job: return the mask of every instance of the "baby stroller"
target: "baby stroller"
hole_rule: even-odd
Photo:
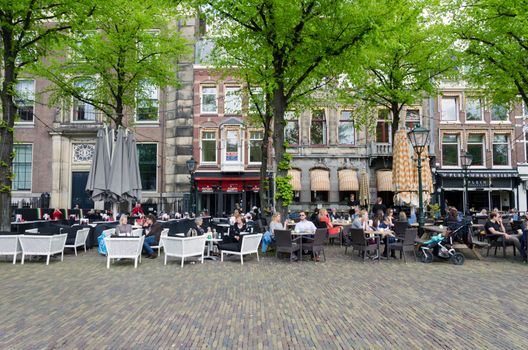
[[[451,260],[452,263],[456,265],[463,265],[466,257],[460,252],[455,251],[453,247],[453,242],[462,242],[470,244],[471,236],[470,227],[471,229],[471,221],[465,221],[463,224],[456,228],[450,228],[445,234],[439,234],[433,237],[428,241],[424,242],[420,248],[422,253],[421,259],[423,263],[431,263],[435,256],[445,260]]]

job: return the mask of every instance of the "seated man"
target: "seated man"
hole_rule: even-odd
[[[306,213],[302,210],[299,214],[300,221],[295,225],[295,231],[304,232],[315,232],[316,228],[316,227],[313,222],[309,221],[306,217]]]
[[[161,224],[156,222],[156,218],[153,214],[146,215],[146,221],[144,226],[145,234],[146,232],[145,239],[143,244],[143,248],[147,254],[147,258],[155,259],[157,257],[157,253],[151,248],[151,245],[158,245],[160,241],[160,237],[162,229]]]
[[[485,227],[486,234],[490,235],[497,235],[501,236],[496,240],[502,243],[502,240],[506,240],[506,242],[510,242],[518,249],[522,256],[523,262],[527,262],[527,256],[526,251],[523,250],[521,246],[520,239],[522,238],[522,234],[510,234],[506,233],[502,220],[501,216],[496,212],[492,212],[489,216],[489,220],[486,222]]]

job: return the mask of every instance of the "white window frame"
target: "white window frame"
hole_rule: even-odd
[[[200,164],[209,165],[216,165],[218,162],[218,154],[217,149],[218,145],[217,136],[217,130],[209,129],[204,129],[200,130]],[[213,161],[204,161],[203,146],[203,142],[204,140],[209,141],[214,141],[215,145],[215,160]],[[213,139],[208,139],[204,138],[204,133],[212,133],[213,135]]]
[[[410,111],[418,111],[419,117],[419,118],[418,122],[420,126],[423,126],[423,117],[422,108],[417,106],[411,106],[407,108],[406,107],[404,117],[405,119],[404,124],[407,128],[407,123],[417,123],[414,120],[410,121],[407,120],[407,112]]]
[[[510,115],[511,109],[508,107],[506,107],[506,118],[505,120],[494,120],[492,119],[493,107],[495,106],[494,104],[490,104],[489,107],[490,123],[493,124],[511,124]],[[501,107],[505,107],[506,106],[499,106]]]
[[[480,97],[468,96],[465,99],[465,119],[466,123],[478,124],[479,123],[485,123],[484,118],[485,101]],[[480,119],[478,120],[468,120],[468,104],[469,100],[478,100],[480,104]]]
[[[285,118],[286,124],[284,130],[285,135],[284,136],[286,142],[286,134],[287,128],[289,123],[294,123],[296,124],[297,130],[298,135],[297,142],[293,144],[288,144],[291,146],[298,146],[300,143],[301,133],[300,135],[299,119],[294,111],[286,111],[284,115],[284,120]]]
[[[216,85],[208,84],[204,84],[200,86],[200,114],[205,114],[214,115],[218,114],[218,88]],[[212,95],[212,93],[210,93],[204,94],[204,89],[213,89],[215,90],[214,95],[215,107],[214,111],[204,111],[204,95]]]
[[[36,105],[35,101],[36,87],[36,81],[35,79],[25,78],[19,78],[21,79],[17,79],[15,87],[17,89],[17,93],[19,92],[18,91],[17,87],[19,82],[24,81],[32,82],[32,88],[31,86],[32,91],[28,91],[30,95],[28,99],[24,98],[22,99],[25,101],[32,102],[32,119],[31,121],[27,121],[17,120],[15,124],[16,125],[34,125],[35,123],[35,111]],[[26,103],[28,104],[24,104],[24,107],[30,105],[30,103]]]
[[[486,166],[486,139],[485,134],[481,133],[474,132],[467,134],[466,151],[467,151],[469,147],[467,146],[471,145],[475,145],[478,144],[474,142],[470,142],[470,136],[475,135],[481,136],[482,138],[480,145],[482,146],[482,156],[483,164],[481,165],[473,165],[473,164],[469,167],[474,168],[485,168]]]
[[[243,164],[244,156],[242,144],[244,143],[242,130],[240,127],[236,127],[230,126],[232,127],[227,127],[222,130],[223,136],[222,140],[223,145],[222,150],[222,163],[228,164],[230,165]],[[237,146],[238,160],[227,160],[227,145],[228,139],[227,135],[230,131],[236,132],[238,139]]]
[[[461,149],[461,135],[458,133],[450,133],[446,132],[441,135],[442,139],[441,137],[440,151],[442,155],[441,162],[441,167],[444,168],[459,168],[461,165],[460,161]],[[447,135],[453,135],[457,137],[456,146],[457,144],[457,164],[455,165],[444,165],[444,156],[443,147],[444,143],[443,138]],[[452,145],[455,143],[448,143],[448,145]]]
[[[98,115],[97,114],[97,109],[93,106],[85,102],[83,102],[79,100],[72,96],[71,115],[70,119],[72,123],[96,123]],[[93,113],[95,119],[91,120],[76,120],[75,117],[76,113],[75,110],[78,105],[84,105],[86,109],[87,108],[93,110],[89,113]],[[89,77],[78,77],[81,78],[85,78],[83,79],[79,79],[74,82],[74,85],[77,85],[77,83],[82,81],[84,82],[90,80],[96,83],[96,82],[95,78]]]
[[[248,131],[248,164],[260,164],[263,162],[252,162],[251,159],[251,141],[259,141],[263,142],[264,140],[264,130],[262,129],[252,129]],[[257,132],[262,134],[262,138],[260,139],[255,138],[251,137],[253,136],[252,134]]]
[[[376,142],[376,143],[383,144],[388,144],[392,145],[392,115],[391,111],[387,108],[383,107],[385,108],[378,108],[376,111],[376,124],[374,138]],[[388,136],[388,142],[378,142],[377,139],[377,124],[381,122],[382,122],[388,126],[387,128]],[[381,119],[380,116],[380,112],[383,111],[387,111],[388,118],[386,119]]]
[[[329,145],[328,134],[329,130],[328,129],[328,119],[327,113],[325,109],[315,109],[311,111],[310,120],[310,127],[309,132],[310,146],[320,147],[327,146]],[[315,112],[319,112],[322,111],[324,116],[323,133],[323,142],[320,144],[315,144],[312,142],[312,138],[311,127],[313,125],[314,115]]]
[[[265,103],[265,98],[263,89],[257,86],[252,88],[252,92],[254,97],[258,99],[262,104],[262,112],[264,113],[266,108]],[[258,113],[257,107],[254,102],[254,100],[248,90],[248,114],[254,114]]]
[[[24,146],[28,145],[31,146],[31,161],[30,180],[30,188],[28,189],[24,189],[20,190],[12,188],[12,191],[18,193],[28,193],[32,192],[33,180],[32,182],[33,178],[34,158],[34,147],[33,143],[15,143],[13,147],[13,151],[15,151],[15,147],[18,146]],[[14,170],[14,165],[16,164],[13,164],[13,174],[16,180],[16,174]]]
[[[491,145],[492,163],[492,167],[495,168],[509,168],[511,167],[512,155],[511,153],[512,149],[510,142],[511,135],[508,133],[494,133],[492,136]],[[506,144],[507,146],[508,165],[495,165],[494,162],[494,148],[492,147],[497,144]],[[495,143],[494,139],[496,135],[505,135],[506,137],[506,143]]]
[[[353,110],[349,109],[343,109],[338,111],[338,115],[337,132],[337,144],[341,146],[350,145],[356,145],[357,141],[357,131],[355,128],[355,121],[353,115]],[[342,123],[351,123],[354,131],[353,135],[353,139],[352,143],[341,143],[340,139],[339,138],[339,130]],[[347,120],[342,117],[343,116],[343,112],[349,112],[351,117],[351,118]]]
[[[440,105],[441,103],[440,110],[440,122],[443,123],[458,123],[460,120],[460,96],[456,95],[445,95],[447,96],[442,96],[440,100],[441,100]],[[453,120],[445,120],[444,117],[444,100],[446,99],[453,99],[455,102],[455,119]]]
[[[237,116],[242,114],[242,90],[240,86],[228,85],[224,87],[224,115],[235,115]],[[234,108],[231,108],[231,104]]]
[[[155,120],[139,120],[138,118],[139,112],[138,114],[139,105],[143,99],[139,98],[136,94],[136,105],[134,117],[136,124],[158,124],[160,119],[160,96],[161,92],[159,86],[146,82],[141,83],[145,84],[144,89],[149,92],[144,99],[149,100],[155,100],[155,103],[157,111],[156,113],[157,119]]]

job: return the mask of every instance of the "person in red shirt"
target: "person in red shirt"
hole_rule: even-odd
[[[131,216],[137,216],[144,215],[144,211],[142,210],[141,205],[140,203],[136,203],[135,207],[133,208],[131,212]]]
[[[54,209],[56,210],[52,213],[51,218],[53,220],[57,220],[61,219],[63,214],[59,209]]]
[[[322,207],[319,211],[319,213],[318,220],[321,222],[326,224],[326,228],[328,229],[328,234],[330,235],[334,235],[339,234],[340,230],[340,228],[338,227],[334,227],[331,223],[326,209]]]

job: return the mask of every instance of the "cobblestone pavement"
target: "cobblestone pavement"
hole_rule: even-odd
[[[206,260],[204,265],[187,263],[181,270],[178,261],[172,260],[164,267],[162,259],[150,260],[144,259],[135,271],[130,261],[117,261],[107,271],[104,257],[98,256],[95,250],[75,256],[71,253],[65,256],[64,263],[55,258],[49,266],[37,261],[14,265],[0,259],[0,349],[299,349],[528,349],[528,266],[515,258],[488,258],[483,261],[467,260],[463,267],[444,262],[429,264],[399,261],[364,262],[343,253],[344,247],[327,247],[327,262],[316,263],[308,261],[290,263],[273,257],[248,258],[242,267],[235,256],[224,262]]]

